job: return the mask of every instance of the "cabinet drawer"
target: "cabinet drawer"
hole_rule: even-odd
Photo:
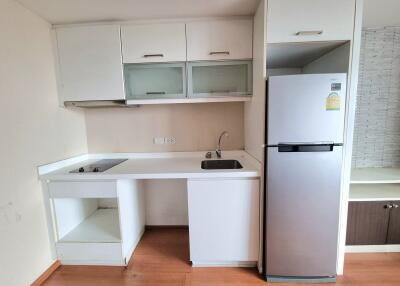
[[[332,1],[310,0],[268,0],[267,27],[267,43],[294,42],[319,41],[344,40],[351,40],[353,36],[354,19],[355,9],[355,0],[338,0]]]
[[[123,59],[123,63],[163,62],[186,61],[186,48],[185,27],[185,23],[164,23],[162,24],[125,25],[121,27],[122,49]]]
[[[122,247],[121,243],[57,243],[56,246],[57,255],[62,264],[83,265],[126,265],[122,254]]]
[[[253,24],[251,19],[239,19],[237,20],[231,20],[209,21],[205,22],[201,21],[188,22],[186,26],[187,30],[187,55],[188,61],[207,60],[241,59],[252,59],[252,48]]]
[[[50,196],[52,198],[110,198],[117,197],[117,186],[115,181],[98,181],[94,182],[78,181],[67,181],[63,182],[51,182],[48,184]]]

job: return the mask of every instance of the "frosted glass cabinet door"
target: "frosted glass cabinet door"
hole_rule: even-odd
[[[124,69],[126,96],[127,99],[152,99],[175,98],[186,98],[186,74],[185,63],[173,63],[171,64],[125,64]]]
[[[188,64],[188,93],[189,97],[212,97],[235,96],[247,96],[252,95],[252,61],[237,61],[217,62],[193,62]]]

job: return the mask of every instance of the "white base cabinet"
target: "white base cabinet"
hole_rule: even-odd
[[[259,179],[221,179],[199,180],[189,179],[188,184],[189,233],[190,241],[190,259],[194,266],[254,266],[258,260],[259,254]]]
[[[114,181],[75,181],[49,182],[49,194],[53,211],[52,213],[55,226],[55,246],[58,260],[63,264],[76,265],[99,265],[122,266],[127,265],[132,254],[144,231],[145,216],[144,209],[144,195],[141,181],[135,180],[118,180]]]

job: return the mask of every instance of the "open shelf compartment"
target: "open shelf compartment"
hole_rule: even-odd
[[[117,199],[77,198],[59,198],[54,200],[54,206],[58,238],[58,242],[67,243],[109,243],[113,242],[117,243],[121,242],[121,236],[119,218],[119,213],[117,207]]]
[[[400,168],[357,168],[352,170],[351,177],[351,184],[379,184],[400,183]]]

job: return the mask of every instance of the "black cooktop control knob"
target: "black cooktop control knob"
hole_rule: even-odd
[[[81,167],[77,170],[81,173],[85,171],[83,167]]]
[[[97,167],[96,166],[93,170],[93,172],[99,172],[99,168]]]

